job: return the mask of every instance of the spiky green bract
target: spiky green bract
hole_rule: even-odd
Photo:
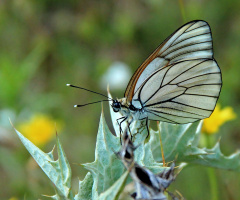
[[[167,162],[172,161],[177,157],[177,161],[183,161],[185,162],[191,160],[195,155],[195,157],[199,154],[206,154],[206,152],[197,148],[197,142],[201,128],[202,123],[200,122],[195,122],[197,123],[179,125],[161,122],[159,124],[159,131],[151,131],[151,136],[150,141],[151,147],[154,157],[157,161],[162,161],[162,158],[160,144],[160,138],[159,134],[161,134],[163,149],[165,158]]]
[[[211,149],[208,149],[204,148],[204,152],[205,150],[207,154],[203,155],[199,155],[197,159],[192,161],[194,163],[217,168],[222,169],[235,171],[240,172],[240,152],[239,150],[229,156],[224,156],[220,149],[220,144],[218,141],[215,146]]]
[[[120,195],[120,193],[124,188],[128,175],[128,171],[126,171],[114,184],[99,196],[99,200],[118,200]]]
[[[240,155],[239,151],[229,156],[224,156],[221,152],[219,145],[219,141],[212,149],[200,148],[198,147],[198,143],[201,132],[202,121],[193,123],[180,125],[178,125],[160,122],[159,127],[162,139],[164,154],[166,161],[171,161],[175,159],[179,162],[193,163],[212,167],[229,170],[240,171]],[[155,160],[161,162],[162,158],[160,148],[159,131],[151,131],[151,135],[150,142],[152,152]]]
[[[149,142],[146,143],[142,142],[138,145],[138,146],[134,153],[135,162],[142,166],[144,166],[151,170],[154,174],[162,172],[162,171],[166,168],[162,166],[162,163],[158,162],[156,162],[152,153],[151,147]]]
[[[91,173],[93,177],[94,182],[93,186],[92,197],[93,199],[97,199],[97,195],[99,195],[103,192],[107,190],[109,188],[121,177],[125,170],[123,165],[116,155],[115,152],[119,151],[120,147],[121,147],[119,138],[114,136],[110,131],[106,123],[104,118],[104,114],[102,113],[101,115],[98,132],[95,153],[95,161],[91,163],[84,164],[85,168],[89,170]]]
[[[79,181],[79,185],[78,194],[75,195],[74,200],[89,200],[93,199],[92,196],[93,179],[93,178],[90,172],[88,172],[85,177],[83,181]]]
[[[50,153],[45,153],[37,147],[20,133],[20,132],[15,129],[16,132],[20,139],[23,144],[45,173],[54,184],[56,188],[56,195],[52,196],[53,199],[69,199],[73,199],[73,196],[71,190],[71,169],[61,145],[60,141],[59,140],[57,136],[57,142],[58,160],[54,161],[53,155],[53,151],[49,152]]]

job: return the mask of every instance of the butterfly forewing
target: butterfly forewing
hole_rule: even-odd
[[[136,87],[137,82],[139,79],[141,75],[147,66],[151,63],[154,65],[156,65],[154,63],[157,63],[156,61],[153,63],[152,62],[156,57],[158,53],[159,49],[159,46],[144,62],[136,71],[133,75],[130,81],[129,82],[125,92],[124,97],[126,98],[127,102],[129,102],[131,101],[134,94],[134,90]],[[158,66],[157,64],[157,68],[163,64],[160,63],[165,62],[165,58],[164,60],[163,58],[161,62],[160,61]],[[145,76],[143,79],[144,82],[145,78]],[[140,82],[139,85],[141,84]],[[162,46],[161,44],[160,46]],[[141,78],[140,80],[142,80]]]
[[[129,103],[132,99],[134,94],[143,83],[147,79],[149,75],[155,71],[168,65],[173,64],[179,61],[184,60],[204,58],[208,58],[211,59],[213,54],[212,51],[212,40],[210,28],[206,22],[202,21],[193,21],[188,23],[181,27],[165,40],[146,60],[137,70],[132,77],[127,87],[124,95]]]
[[[216,104],[221,88],[222,82],[220,70],[216,62],[213,58],[212,44],[212,40],[210,28],[206,22],[202,21],[194,21],[186,24],[179,29],[163,42],[139,68],[133,76],[126,90],[125,95],[128,101],[134,105],[140,102],[147,114],[148,119],[153,120],[165,121],[172,123],[187,123],[196,121],[210,116]]]

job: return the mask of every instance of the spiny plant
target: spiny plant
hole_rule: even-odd
[[[116,136],[110,131],[106,122],[102,111],[100,119],[97,137],[95,153],[95,161],[82,165],[89,171],[83,180],[79,182],[79,187],[75,195],[72,190],[71,175],[71,168],[58,136],[56,140],[57,145],[58,159],[54,161],[53,154],[53,150],[46,154],[15,129],[18,136],[23,144],[54,185],[56,194],[48,197],[53,199],[62,200],[101,200],[105,199],[110,200],[118,199],[127,183],[134,181],[136,187],[132,197],[141,196],[145,189],[149,192],[144,185],[145,183],[140,181],[145,174],[152,182],[153,178],[159,186],[161,191],[162,199],[165,199],[165,190],[170,183],[176,178],[173,173],[174,165],[167,167],[163,166],[162,161],[161,146],[159,138],[161,132],[162,137],[162,145],[164,152],[165,158],[168,162],[175,160],[178,167],[180,163],[195,164],[240,172],[240,153],[239,151],[229,156],[224,156],[220,150],[219,142],[218,141],[212,149],[202,148],[198,147],[202,124],[202,121],[182,125],[178,125],[161,122],[157,125],[159,130],[155,131],[150,128],[150,135],[146,140],[147,132],[146,126],[138,122],[132,123],[130,128],[132,133],[130,149],[133,154],[129,157],[134,161],[126,165],[126,160],[123,158],[124,146],[129,145],[129,141],[123,139],[121,145],[119,126],[116,120],[122,116],[118,113],[114,113],[111,108],[110,110],[113,126]],[[163,183],[159,184],[159,176],[163,181],[167,181],[168,185],[163,187]],[[123,130],[127,130],[127,123],[122,125]],[[137,166],[141,173],[135,174]],[[178,198],[169,193],[168,197]]]

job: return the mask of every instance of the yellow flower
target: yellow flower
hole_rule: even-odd
[[[46,115],[38,114],[34,116],[33,116],[30,120],[19,125],[18,127],[21,133],[32,142],[36,145],[39,146],[41,146],[45,144],[55,137],[56,133],[56,131],[60,129],[61,129],[61,124],[58,124],[58,122],[56,126],[56,121],[54,120],[50,117]]]
[[[18,198],[14,197],[12,197],[8,200],[18,200]]]
[[[225,107],[225,108],[221,110],[219,104],[217,104],[214,111],[210,117],[206,119],[204,119],[202,130],[203,133],[212,134],[216,133],[219,129],[220,126],[226,122],[230,120],[232,120],[236,118],[236,115],[233,110],[232,107]]]

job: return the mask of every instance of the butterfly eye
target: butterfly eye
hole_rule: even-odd
[[[121,108],[121,106],[120,102],[119,102],[115,100],[114,100],[112,104],[113,111],[115,112],[119,112]]]
[[[129,107],[130,110],[132,111],[136,111],[137,109],[131,104]]]

